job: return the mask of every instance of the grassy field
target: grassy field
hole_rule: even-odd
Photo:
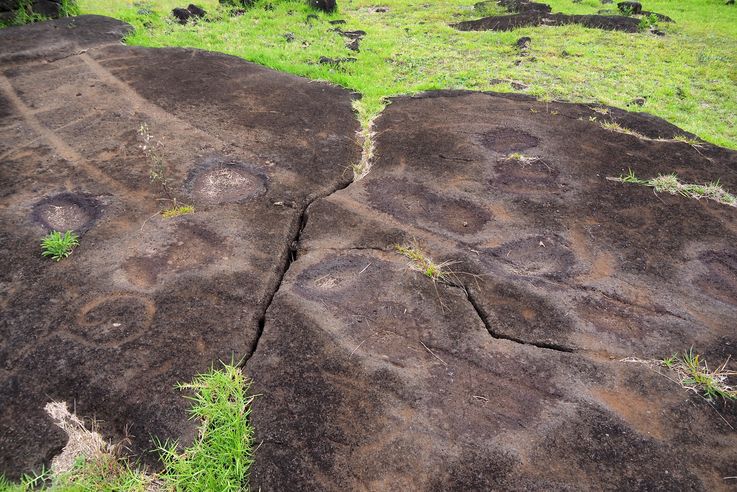
[[[481,16],[473,8],[474,0],[340,0],[338,13],[306,19],[313,12],[300,0],[261,0],[242,16],[232,17],[218,9],[218,0],[200,0],[199,4],[209,11],[210,21],[181,27],[168,16],[172,7],[185,6],[188,2],[173,0],[134,2],[130,0],[80,0],[81,12],[113,16],[133,24],[137,31],[126,40],[132,45],[194,47],[232,54],[276,69],[316,79],[327,80],[362,93],[363,99],[358,108],[363,123],[382,109],[384,97],[442,88],[506,91],[515,91],[508,81],[516,81],[528,86],[521,91],[546,99],[599,103],[655,114],[712,143],[737,149],[737,7],[724,5],[723,0],[645,0],[643,8],[670,16],[676,23],[657,26],[668,33],[662,38],[648,32],[633,34],[586,29],[578,26],[526,28],[504,33],[486,32],[458,32],[448,24]],[[599,0],[549,0],[554,12],[593,13],[612,5],[602,5]],[[327,21],[345,19],[344,30],[366,30],[358,53],[346,49],[344,38]],[[530,56],[520,57],[514,42],[523,35],[532,37]],[[334,67],[318,64],[320,56],[335,58],[354,57],[357,61]],[[642,108],[631,103],[637,97],[646,100]],[[376,12],[375,6],[386,7],[386,12]]]

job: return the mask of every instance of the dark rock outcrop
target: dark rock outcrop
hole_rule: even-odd
[[[289,260],[291,243],[299,230],[302,212],[314,197],[326,195],[350,182],[345,166],[361,157],[354,139],[359,126],[353,114],[351,93],[338,87],[273,71],[231,56],[190,49],[147,49],[122,45],[121,37],[130,27],[107,17],[84,16],[0,30],[0,243],[7,249],[0,273],[0,472],[14,478],[45,463],[65,445],[66,437],[42,409],[49,398],[69,402],[81,416],[98,419],[104,436],[117,443],[126,435],[135,435],[131,448],[147,462],[155,459],[153,438],[191,440],[195,435],[195,423],[188,420],[189,403],[174,386],[222,361],[238,360],[252,352],[265,310]],[[150,163],[138,148],[137,130],[143,120],[161,143],[173,190],[181,201],[196,206],[195,214],[167,220],[155,215],[162,192],[149,182]],[[69,259],[57,263],[43,259],[38,243],[49,227],[81,231],[81,244]]]
[[[307,0],[309,5],[313,8],[327,13],[334,12],[337,8],[337,4],[336,0]]]

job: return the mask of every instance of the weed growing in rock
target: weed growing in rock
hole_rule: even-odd
[[[622,126],[612,120],[611,122],[601,122],[601,127],[606,130],[624,134],[630,135],[638,138],[647,140],[648,138],[636,131]]]
[[[651,13],[651,14],[642,16],[639,22],[639,29],[642,31],[648,30],[652,27],[657,27],[658,19],[657,15]]]
[[[181,454],[177,450],[176,444],[163,445],[159,448],[167,471],[160,478],[176,490],[199,491],[242,491],[247,484],[250,467],[253,461],[253,429],[248,421],[254,396],[249,396],[249,385],[239,368],[232,365],[226,365],[220,370],[214,370],[196,377],[192,383],[178,385],[179,389],[194,391],[191,416],[202,421],[199,438]]]
[[[608,180],[625,183],[636,184],[651,187],[657,192],[666,192],[674,195],[679,194],[685,197],[696,199],[706,198],[728,206],[737,207],[737,196],[726,191],[721,185],[718,180],[704,185],[696,184],[681,183],[675,173],[667,174],[662,174],[650,179],[642,179],[637,177],[633,171],[629,169],[627,174],[617,177],[607,177]]]
[[[69,256],[75,247],[79,245],[79,237],[72,231],[67,231],[62,234],[60,231],[52,231],[42,239],[41,245],[43,249],[42,255],[49,257],[55,261],[59,261]]]
[[[182,205],[180,206],[174,207],[166,209],[161,212],[163,218],[167,219],[184,215],[191,214],[195,212],[195,208],[190,205]]]
[[[164,218],[170,218],[195,212],[194,207],[190,205],[178,205],[177,200],[170,187],[170,180],[167,173],[166,164],[160,150],[163,145],[159,140],[156,140],[151,132],[147,123],[142,123],[139,128],[138,133],[141,138],[142,142],[139,147],[150,162],[149,178],[152,184],[158,184],[166,197],[161,200],[171,202],[171,206],[165,209],[161,213]]]
[[[451,262],[436,263],[423,252],[419,248],[415,242],[409,246],[395,245],[395,250],[399,253],[411,260],[410,267],[415,270],[420,272],[427,277],[435,281],[447,281],[451,273],[445,268],[453,263]]]
[[[675,354],[661,360],[641,359],[633,357],[622,359],[623,362],[633,362],[642,364],[685,388],[698,394],[709,401],[719,398],[732,401],[737,400],[737,389],[729,383],[729,379],[737,376],[737,371],[727,370],[728,359],[714,369],[709,369],[708,365],[704,359],[692,349],[682,354]],[[664,374],[663,369],[667,370]]]
[[[730,371],[726,369],[727,364],[729,359],[713,370],[710,370],[705,360],[698,354],[694,354],[692,347],[688,352],[683,354],[678,361],[674,363],[670,368],[678,374],[681,385],[686,388],[702,394],[708,399],[721,398],[731,400],[737,400],[737,389],[727,384],[728,378],[737,376],[737,371]]]

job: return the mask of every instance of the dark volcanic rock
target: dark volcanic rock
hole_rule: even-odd
[[[172,11],[172,16],[176,18],[179,23],[183,25],[187,23],[189,19],[192,15],[188,9],[182,8],[174,8]]]
[[[249,488],[261,490],[723,490],[737,460],[737,405],[704,399],[628,357],[656,360],[692,347],[714,366],[737,355],[737,216],[733,207],[654,192],[649,188],[607,180],[633,169],[642,179],[673,172],[692,184],[719,181],[730,191],[737,190],[737,153],[704,143],[696,147],[672,138],[685,133],[657,118],[610,108],[537,101],[526,95],[443,91],[393,99],[375,125],[375,150],[369,175],[353,183],[345,169],[360,158],[350,94],[340,88],[272,71],[229,56],[188,49],[143,49],[119,43],[125,25],[99,17],[78,17],[72,25],[61,21],[0,31],[0,238],[5,258],[0,270],[0,471],[13,477],[50,459],[66,441],[42,409],[50,399],[73,402],[81,417],[97,418],[107,439],[133,435],[132,451],[151,461],[151,437],[193,440],[196,423],[187,420],[188,403],[172,387],[221,360],[243,359],[257,395],[252,415],[258,445]],[[160,141],[175,195],[198,209],[194,214],[166,221],[156,214],[161,193],[149,183],[150,164],[137,148],[136,130],[143,121]],[[81,232],[81,246],[58,264],[41,258],[37,241],[50,227]],[[397,244],[415,244],[448,272],[435,283],[395,250]],[[606,131],[600,122],[610,120],[643,136]]]
[[[621,12],[626,14],[637,15],[642,13],[642,4],[638,2],[631,1],[617,2],[617,6],[620,11]]]
[[[337,58],[333,58],[322,56],[318,59],[318,63],[326,65],[332,65],[337,67],[345,63],[352,63],[357,61],[357,59],[352,57]]]
[[[526,96],[454,92],[395,98],[376,123],[375,160],[367,177],[309,206],[296,257],[267,313],[263,336],[246,367],[259,396],[252,414],[259,444],[250,486],[255,489],[292,490],[721,490],[737,458],[737,435],[705,401],[642,365],[620,361],[625,357],[658,358],[693,347],[716,362],[737,354],[733,320],[737,314],[737,220],[734,207],[668,195],[655,196],[651,189],[608,181],[631,168],[644,177],[676,171],[688,182],[707,182],[720,177],[726,189],[737,190],[737,153],[708,145],[698,149],[668,139],[683,132],[657,118],[610,109],[607,117],[646,136],[646,140],[602,129],[602,115],[583,105],[538,102]],[[411,268],[408,259],[396,253],[393,245],[416,242],[437,262],[449,262],[449,280],[437,283]],[[734,405],[715,401],[722,416],[734,427],[737,417]],[[524,162],[507,157],[515,151],[527,157]]]
[[[524,13],[551,13],[551,7],[546,4],[524,0],[501,0],[497,3],[511,12]]]
[[[129,26],[105,17],[81,17],[0,30],[0,188],[0,242],[6,251],[0,274],[0,473],[15,477],[46,462],[63,447],[67,439],[42,409],[50,399],[66,401],[84,418],[97,418],[104,435],[115,443],[132,434],[132,449],[146,461],[155,460],[151,438],[181,439],[184,444],[194,437],[196,423],[188,420],[189,404],[173,386],[222,361],[238,360],[252,351],[259,331],[259,322],[286,266],[303,210],[312,199],[349,184],[345,166],[360,159],[354,136],[359,127],[351,109],[351,94],[337,87],[275,72],[230,56],[189,49],[151,49],[123,46],[119,39]],[[168,220],[155,216],[161,192],[149,183],[150,162],[139,151],[136,131],[143,121],[161,142],[172,188],[181,202],[195,205],[195,214]],[[49,227],[80,230],[81,244],[70,257],[58,263],[40,257],[39,240]]]
[[[189,4],[187,8],[187,9],[193,17],[203,17],[206,15],[206,11],[200,7],[196,5],[192,4]]]
[[[559,26],[571,24],[579,24],[585,27],[607,30],[614,30],[635,33],[639,31],[639,22],[638,18],[619,16],[589,15],[546,14],[533,12],[499,16],[493,16],[475,20],[465,21],[451,25],[462,31],[482,31],[486,30],[499,31],[508,31],[523,27],[546,25],[547,26]]]
[[[312,7],[318,10],[329,13],[335,11],[337,7],[337,3],[336,0],[308,0],[308,4]]]
[[[559,26],[571,24],[579,24],[585,27],[607,30],[615,30],[634,33],[640,31],[640,20],[636,18],[614,15],[571,15],[559,13],[552,14],[549,5],[523,0],[502,0],[498,3],[511,12],[517,12],[512,15],[492,16],[470,21],[464,21],[451,26],[463,31],[481,31],[485,30],[500,31],[508,31],[523,27],[536,26]],[[656,16],[659,20],[671,23],[671,19],[660,14],[641,11],[641,5],[636,2],[623,2],[618,5],[627,4],[635,4],[640,5],[639,13]]]
[[[515,43],[517,47],[521,50],[527,50],[529,47],[530,42],[531,44],[531,38],[529,37],[521,37]]]

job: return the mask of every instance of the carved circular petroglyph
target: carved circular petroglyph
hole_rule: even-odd
[[[191,181],[192,194],[196,201],[205,204],[232,203],[262,195],[266,190],[266,180],[264,176],[245,166],[234,164],[215,164],[197,172]]]
[[[68,328],[72,334],[81,336],[85,340],[96,345],[118,345],[138,338],[151,325],[156,310],[155,305],[151,299],[134,293],[115,293],[99,297],[85,304],[79,311],[76,324]]]
[[[497,128],[483,134],[481,141],[484,147],[490,150],[504,154],[523,151],[535,147],[539,144],[539,138],[517,129],[509,128]]]
[[[69,193],[63,193],[43,199],[33,207],[33,218],[47,229],[61,231],[73,230],[79,232],[84,232],[92,225],[99,214],[99,206],[96,200],[86,196]]]

